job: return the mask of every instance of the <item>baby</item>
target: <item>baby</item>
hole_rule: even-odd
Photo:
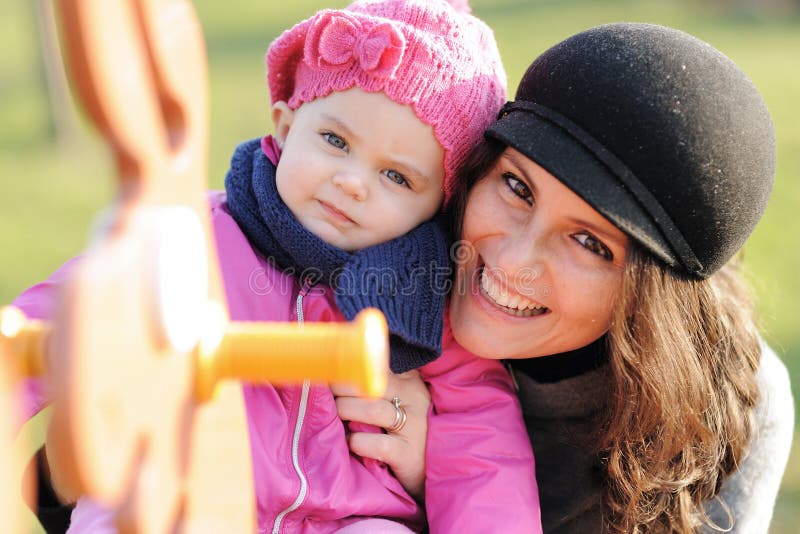
[[[505,77],[492,33],[483,22],[443,1],[360,1],[341,11],[325,10],[284,33],[269,47],[267,62],[275,135],[239,146],[226,181],[227,199],[221,208],[231,214],[260,256],[267,259],[260,282],[266,287],[295,287],[289,294],[267,294],[236,319],[308,320],[349,320],[368,305],[383,311],[390,327],[391,369],[399,373],[434,361],[441,351],[448,256],[444,236],[433,220],[456,179],[458,169],[504,101]],[[420,510],[383,465],[347,455],[343,431],[329,388],[307,384],[300,388],[246,387],[261,528],[327,532],[350,523],[351,532],[362,516],[383,517],[404,529],[362,523],[363,531],[420,529]],[[472,532],[486,532],[514,516],[513,531],[534,532],[540,528],[531,447],[507,447],[511,433],[527,441],[514,393],[501,366],[454,350],[421,371],[432,390],[434,409],[430,439],[445,445],[429,449],[427,511],[432,530],[448,531],[462,523]],[[246,257],[238,248],[229,250],[220,238],[221,256]],[[234,280],[224,268],[228,289],[242,285],[243,275]],[[503,443],[474,439],[484,431],[495,434]],[[456,450],[471,455],[466,462],[451,462]],[[461,439],[464,425],[472,426],[473,439]],[[470,383],[467,395],[445,393]],[[500,410],[480,409],[502,398]],[[291,470],[286,460],[304,454]],[[285,486],[287,492],[280,500],[274,495]],[[287,286],[281,276],[289,276],[296,282]]]

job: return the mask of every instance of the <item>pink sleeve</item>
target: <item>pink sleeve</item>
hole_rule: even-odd
[[[13,305],[21,309],[27,317],[38,319],[52,319],[55,313],[60,289],[67,280],[81,256],[76,256],[65,263],[46,280],[34,285],[27,289],[14,300]],[[20,384],[19,395],[21,402],[21,414],[18,422],[20,426],[44,408],[49,402],[49,396],[45,386],[45,381],[39,377],[26,380]],[[212,213],[219,208],[226,198],[223,192],[210,191],[208,195]]]
[[[21,309],[29,318],[42,319],[51,319],[55,311],[55,307],[59,289],[66,279],[78,258],[77,257],[70,260],[62,266],[45,281],[37,284],[27,289],[14,300],[13,305]],[[31,378],[24,381],[20,384],[21,415],[18,422],[20,426],[44,408],[50,400],[45,387],[45,381],[41,378]]]
[[[117,534],[119,531],[115,524],[115,512],[88,497],[81,497],[78,500],[71,514],[70,523],[67,532],[69,534],[84,534],[88,533],[97,534]]]
[[[423,378],[428,384],[432,399],[426,455],[426,507],[431,534],[452,532],[467,533],[503,532],[508,533],[541,533],[542,529],[533,453],[511,377],[499,361],[477,358],[452,341],[439,359],[421,369]]]

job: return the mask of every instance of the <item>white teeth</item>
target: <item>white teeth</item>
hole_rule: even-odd
[[[480,286],[486,296],[487,296],[498,306],[506,309],[513,314],[519,316],[528,316],[545,312],[547,308],[525,298],[517,293],[511,294],[491,277],[487,275],[482,271],[480,274]]]

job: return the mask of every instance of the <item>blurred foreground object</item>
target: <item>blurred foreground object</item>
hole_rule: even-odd
[[[353,381],[374,395],[382,393],[388,367],[388,342],[384,317],[371,311],[350,324],[295,326],[229,322],[207,207],[208,104],[205,47],[196,14],[188,0],[56,0],[69,74],[86,112],[108,142],[116,162],[119,188],[115,201],[98,220],[91,245],[76,262],[62,288],[51,322],[32,321],[10,308],[2,312],[1,365],[18,366],[23,376],[46,375],[53,401],[46,450],[55,489],[69,500],[86,494],[116,513],[117,525],[125,532],[254,532],[255,512],[246,416],[239,384],[222,378]],[[3,373],[1,410],[10,407],[16,372]],[[18,489],[2,487],[0,511],[6,517],[7,490],[19,494]],[[0,462],[10,461],[4,449],[10,432],[3,426]],[[342,345],[337,361],[335,345]],[[3,414],[4,423],[16,420]]]

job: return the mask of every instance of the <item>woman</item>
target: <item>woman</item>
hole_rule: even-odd
[[[763,100],[746,76],[727,58],[707,44],[679,31],[647,24],[613,24],[588,30],[563,41],[535,60],[522,79],[514,102],[508,103],[466,169],[463,191],[453,204],[461,236],[449,313],[454,342],[483,357],[507,360],[518,387],[536,459],[544,531],[549,532],[616,532],[722,530],[766,532],[792,440],[793,406],[786,369],[757,336],[750,301],[730,261],[764,212],[774,176],[775,140],[771,121]],[[420,485],[426,400],[413,376],[392,382],[392,394],[413,396],[405,431],[381,436],[351,435],[351,447],[359,454],[386,460],[409,486]],[[397,414],[389,403],[340,397],[340,416],[389,427]]]

